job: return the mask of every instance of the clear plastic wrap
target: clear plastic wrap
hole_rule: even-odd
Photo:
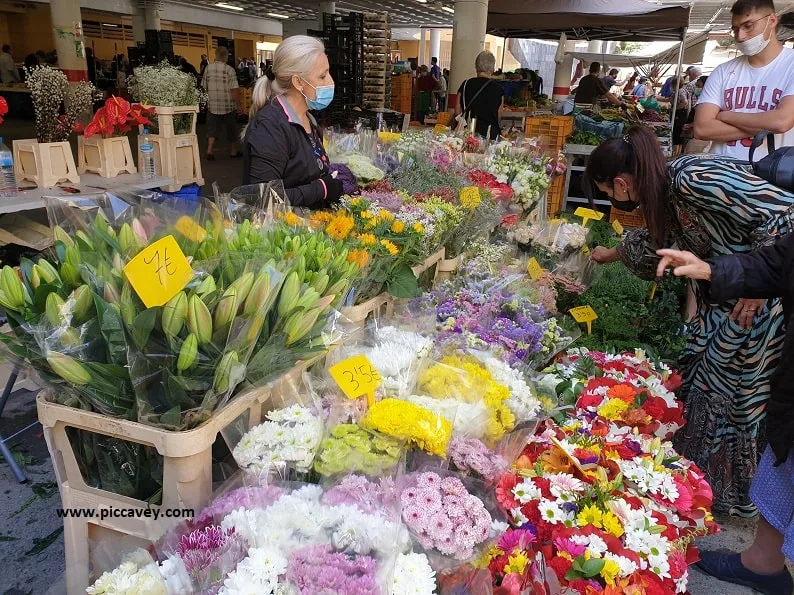
[[[98,579],[85,590],[88,595],[111,595],[119,593],[134,592],[156,595],[174,595],[188,592],[180,589],[189,584],[173,578],[164,576],[157,563],[146,550],[139,548],[126,554],[119,565],[111,570],[103,573]],[[187,579],[186,573],[179,578]]]
[[[394,477],[403,473],[405,456],[405,446],[402,441],[371,430],[367,430],[355,423],[340,423],[331,428],[320,445],[314,463],[314,470],[324,479],[344,476],[353,473],[375,478]]]
[[[247,220],[256,228],[272,223],[290,211],[290,206],[282,180],[276,180],[271,182],[241,186],[234,188],[227,194],[221,194],[216,181],[213,185],[216,201],[225,219],[233,223],[242,223]]]

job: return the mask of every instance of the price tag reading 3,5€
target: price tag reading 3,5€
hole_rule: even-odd
[[[329,368],[329,373],[347,397],[351,399],[355,399],[362,396],[366,396],[370,405],[374,403],[375,392],[382,382],[382,377],[365,355],[355,355]]]
[[[194,274],[193,270],[173,236],[169,235],[155,242],[144,249],[133,258],[123,269],[126,277],[144,304],[148,308],[164,305],[190,282]]]
[[[596,313],[591,306],[581,306],[573,308],[569,311],[574,319],[578,323],[586,323],[588,332],[590,336],[592,329],[592,322],[598,318]]]
[[[592,220],[600,221],[604,217],[604,213],[591,209],[583,207],[578,207],[574,213],[575,217],[576,216],[582,217],[583,221],[582,225],[586,226],[589,220],[594,219]]]

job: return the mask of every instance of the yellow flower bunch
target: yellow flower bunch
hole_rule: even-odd
[[[412,227],[413,227],[414,231],[420,234],[424,232],[425,228],[422,223],[418,222],[415,222]]]
[[[503,571],[505,574],[514,573],[523,574],[529,562],[529,558],[524,551],[517,551],[508,558],[508,562],[505,566]]]
[[[357,206],[361,204],[362,203],[362,199],[361,197],[357,197],[351,199],[348,204],[351,206]]]
[[[393,233],[400,234],[404,232],[406,227],[404,222],[399,220],[395,220],[392,225],[391,229]]]
[[[293,227],[299,226],[303,224],[303,220],[294,213],[289,211],[285,213],[280,213],[277,215],[277,219],[282,220],[286,224]]]
[[[615,561],[611,559],[605,559],[604,564],[600,573],[602,577],[608,585],[614,585],[616,579],[620,572],[620,565]]]
[[[399,247],[392,242],[383,238],[380,243],[386,248],[390,255],[394,256],[398,255],[400,251]]]
[[[613,536],[618,538],[622,536],[624,531],[621,521],[613,512],[609,511],[604,512],[595,505],[588,505],[583,508],[576,517],[577,524],[581,527],[585,527],[591,525],[608,533]]]
[[[337,240],[342,240],[346,239],[354,227],[355,223],[353,217],[347,215],[342,212],[338,212],[333,218],[325,229],[326,233],[334,239]]]
[[[381,209],[378,213],[378,218],[382,221],[393,221],[395,218],[393,214],[389,211],[385,209]]]
[[[454,398],[466,402],[474,402],[482,400],[489,410],[489,418],[485,422],[485,441],[498,441],[509,431],[515,427],[515,416],[505,403],[510,397],[509,388],[495,381],[491,373],[473,357],[448,356],[443,358],[439,364],[430,367],[421,374],[419,381],[420,389],[426,394],[434,398]]]
[[[363,249],[354,249],[349,252],[347,256],[347,262],[355,263],[359,266],[360,270],[364,268],[369,264],[370,256],[367,250]]]
[[[609,399],[607,402],[598,408],[597,413],[600,416],[611,421],[622,419],[622,414],[629,409],[629,404],[620,399]]]
[[[326,211],[318,211],[313,213],[310,217],[309,221],[310,225],[313,229],[321,229],[325,227],[328,223],[332,221],[334,216],[332,212]]]
[[[409,440],[430,454],[445,457],[448,444],[451,438],[452,426],[446,419],[423,408],[408,402],[392,398],[388,398],[380,401],[371,406],[362,421],[362,426],[401,440]]]
[[[366,233],[360,235],[359,239],[362,245],[367,246],[372,246],[377,243],[377,239],[375,235],[371,233]]]
[[[361,212],[360,216],[364,219],[371,219],[375,218],[375,216],[371,211],[367,210],[366,210]]]
[[[464,187],[460,192],[459,201],[462,207],[469,210],[473,210],[480,206],[481,200],[480,190],[475,186]]]

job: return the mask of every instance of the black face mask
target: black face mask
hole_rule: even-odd
[[[631,200],[618,200],[614,198],[610,198],[611,205],[616,209],[627,212],[633,212],[640,206],[639,203],[635,202]]]

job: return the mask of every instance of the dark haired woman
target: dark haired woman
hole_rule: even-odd
[[[621,260],[636,276],[653,281],[659,261],[656,249],[674,247],[694,253],[701,258],[753,251],[792,229],[794,196],[755,176],[746,164],[723,158],[685,156],[667,164],[655,135],[646,127],[633,127],[621,138],[608,140],[591,153],[586,174],[599,192],[607,194],[615,208],[630,212],[641,206],[648,228],[629,231],[616,249],[596,248],[590,258],[600,264]],[[766,441],[763,419],[770,392],[770,378],[780,356],[783,340],[783,318],[780,300],[739,299],[713,304],[696,284],[693,288],[697,302],[693,334],[680,356],[679,367],[685,379],[680,395],[686,406],[687,425],[676,435],[676,448],[702,468],[715,493],[714,511],[748,517],[757,513],[749,498],[749,487]]]

